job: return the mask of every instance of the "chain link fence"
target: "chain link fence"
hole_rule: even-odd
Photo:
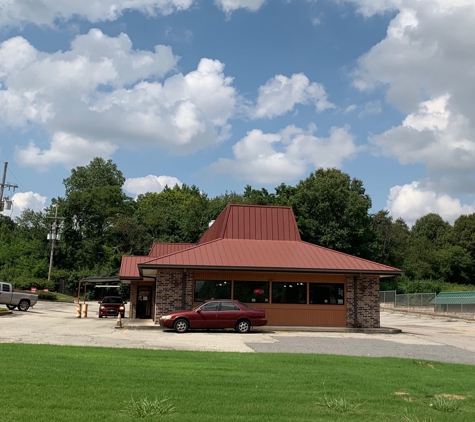
[[[380,291],[380,303],[387,304],[394,304],[395,307],[433,307],[434,305],[430,303],[436,296],[436,293],[426,293],[404,294],[396,294],[395,289],[390,291]]]
[[[398,307],[434,307],[434,305],[430,303],[436,296],[436,293],[417,293],[413,294],[404,294],[396,295],[395,306]]]
[[[393,290],[389,291],[381,291],[379,292],[380,298],[380,303],[395,303],[396,299],[396,290]]]

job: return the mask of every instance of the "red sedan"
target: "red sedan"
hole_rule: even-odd
[[[267,324],[267,320],[265,316],[265,311],[251,308],[241,302],[232,300],[211,300],[200,305],[191,310],[185,311],[176,311],[162,316],[159,320],[160,326],[167,328],[172,328],[178,333],[183,333],[190,329],[214,329],[233,328],[239,333],[245,333],[249,332],[252,326],[263,326]]]

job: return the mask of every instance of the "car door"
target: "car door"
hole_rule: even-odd
[[[219,305],[220,305],[219,301],[214,301],[212,302],[207,302],[200,308],[198,313],[199,317],[193,321],[192,326],[194,328],[218,328],[218,320],[219,316],[218,315]]]
[[[234,328],[237,322],[241,316],[242,312],[236,304],[232,302],[222,301],[219,312],[219,319],[218,328]]]

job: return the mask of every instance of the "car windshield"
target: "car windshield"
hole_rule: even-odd
[[[120,297],[105,297],[102,301],[102,303],[111,304],[121,304],[122,302],[122,298]]]

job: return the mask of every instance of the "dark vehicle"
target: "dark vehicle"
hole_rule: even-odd
[[[110,316],[116,316],[120,313],[122,318],[126,317],[125,316],[125,306],[127,302],[124,302],[120,296],[107,296],[102,299],[102,301],[98,302],[100,304],[99,309],[99,318]]]
[[[249,332],[252,326],[263,326],[267,324],[264,310],[254,309],[238,301],[230,300],[210,300],[190,310],[180,311],[173,312],[162,316],[159,320],[160,326],[167,328],[172,328],[178,333],[183,333],[190,329],[214,329],[233,328],[239,333],[245,333]]]

